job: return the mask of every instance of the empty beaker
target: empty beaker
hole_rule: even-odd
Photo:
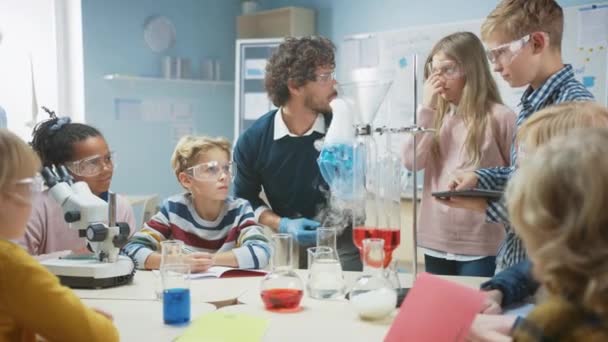
[[[319,247],[311,247],[307,249],[308,257],[308,268],[309,272],[307,285],[308,295],[313,298],[318,299],[331,299],[343,297],[346,286],[344,279],[340,262],[334,249],[324,246]]]

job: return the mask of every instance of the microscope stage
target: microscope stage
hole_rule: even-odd
[[[105,288],[127,284],[132,281],[135,266],[130,258],[123,256],[119,256],[118,260],[112,263],[100,262],[93,257],[80,259],[60,258],[49,259],[41,261],[41,264],[58,277],[63,285],[73,288]]]

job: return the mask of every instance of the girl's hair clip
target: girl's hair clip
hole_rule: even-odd
[[[68,117],[62,117],[58,118],[55,113],[55,112],[44,106],[42,106],[42,108],[49,116],[51,120],[56,120],[56,122],[52,125],[49,128],[51,132],[55,132],[59,130],[65,125],[71,123],[71,119]]]
[[[68,117],[63,117],[57,118],[55,117],[56,121],[57,120],[54,124],[50,126],[50,130],[53,132],[55,132],[59,130],[65,125],[71,123],[71,119]]]

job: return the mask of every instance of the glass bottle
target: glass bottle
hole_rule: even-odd
[[[272,265],[272,271],[265,276],[261,283],[261,296],[267,310],[281,312],[292,312],[300,309],[300,303],[303,296],[303,283],[299,276],[295,273],[292,267],[292,254],[293,242],[290,234],[272,234],[273,252],[271,261]]]
[[[358,314],[361,319],[370,320],[382,319],[392,313],[396,306],[397,302],[397,294],[392,283],[385,277],[383,265],[384,263],[384,240],[377,238],[363,239],[362,257],[364,265],[364,275],[358,278],[351,290],[350,295],[350,302]]]

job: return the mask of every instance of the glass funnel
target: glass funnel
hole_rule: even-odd
[[[352,174],[353,196],[352,204],[353,220],[353,239],[356,246],[362,251],[362,241],[367,238],[380,238],[384,240],[384,258],[383,265],[387,266],[392,259],[392,252],[400,243],[400,216],[401,211],[400,196],[401,162],[398,153],[393,152],[391,136],[391,131],[385,127],[373,128],[372,125],[385,98],[392,84],[392,75],[377,69],[362,69],[354,71],[352,78],[354,82],[340,85],[340,95],[348,102],[353,104],[360,123],[355,130],[356,139],[353,146],[352,159],[353,170]],[[384,147],[381,151],[378,147],[377,139],[382,139]]]
[[[295,273],[292,267],[292,254],[293,242],[290,234],[272,234],[273,253],[271,261],[272,263],[272,271],[265,276],[261,283],[261,296],[267,310],[279,312],[291,312],[299,310],[304,288],[303,283],[299,276]]]

